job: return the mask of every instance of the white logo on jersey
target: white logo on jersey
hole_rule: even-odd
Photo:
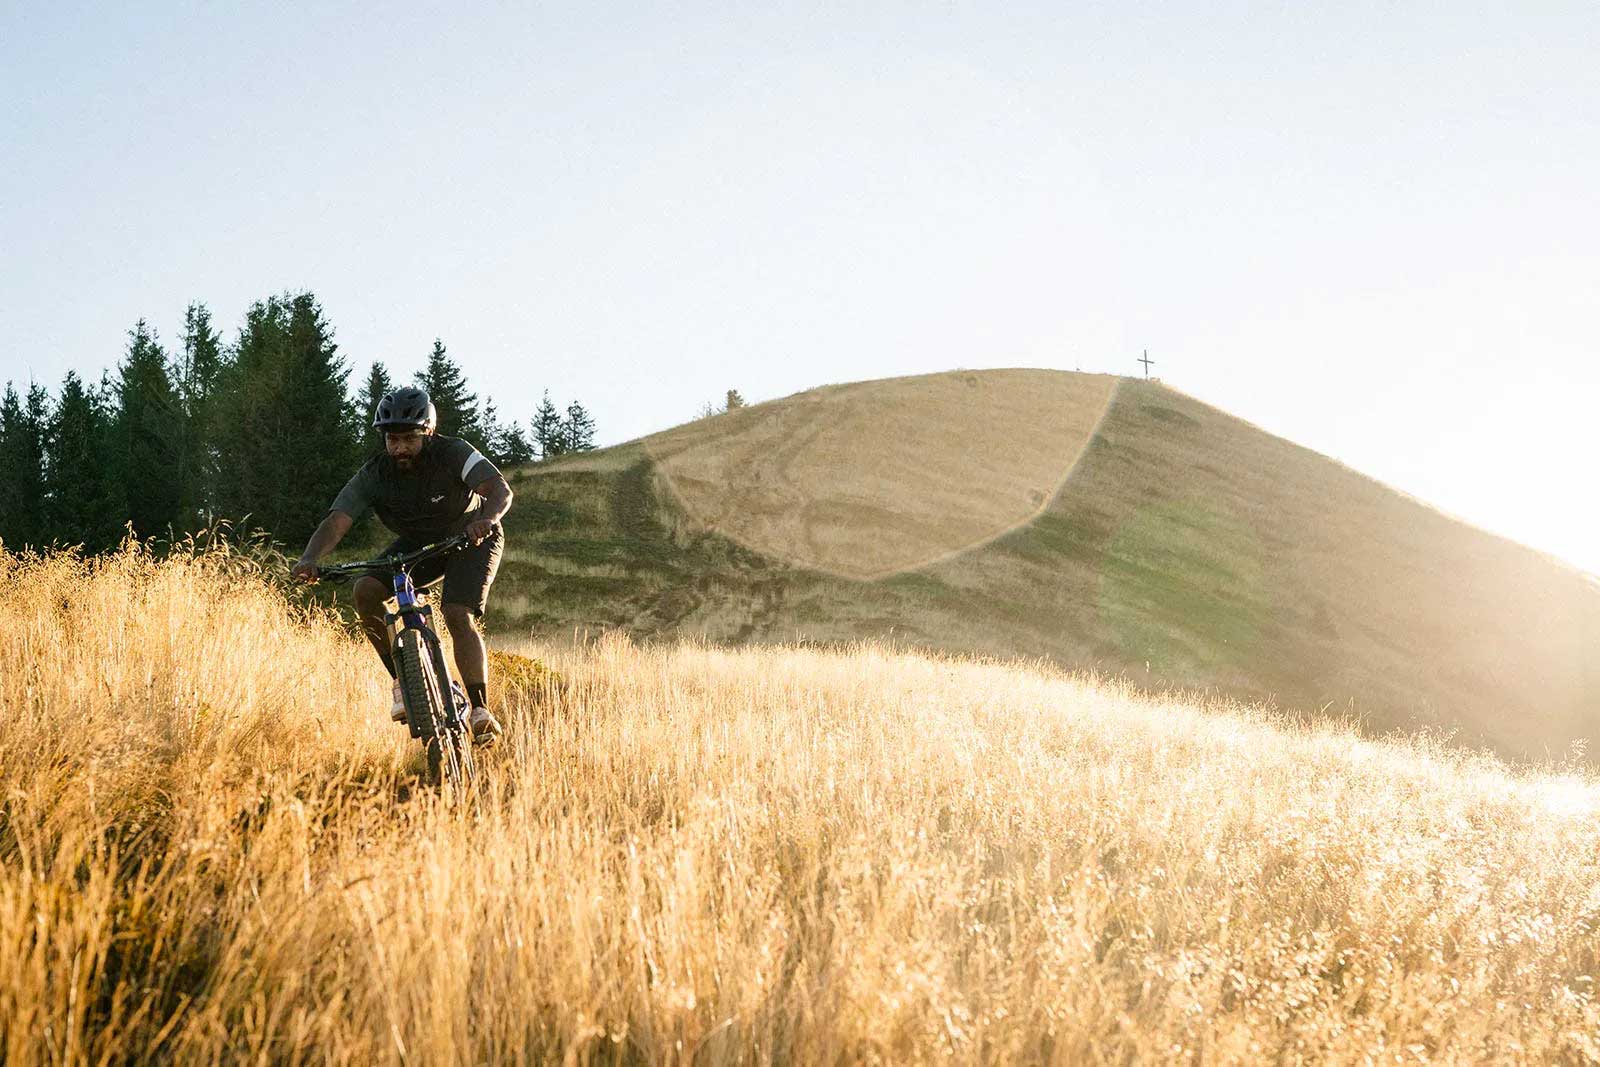
[[[431,502],[436,503],[445,500],[445,494],[441,494],[431,498]]]

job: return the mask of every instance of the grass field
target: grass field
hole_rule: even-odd
[[[885,640],[926,651],[1030,659],[1122,678],[1155,691],[1177,687],[1361,719],[1370,733],[1429,728],[1516,758],[1543,760],[1600,737],[1600,582],[1557,561],[1464,524],[1315,453],[1155,383],[1051,371],[960,372],[824,388],[698,421],[627,445],[512,472],[519,500],[506,521],[511,549],[490,612],[497,633],[548,640],[619,628],[643,642],[701,636],[719,644],[778,645]]]
[[[1069,375],[1036,369],[948,374],[831,386],[803,393],[785,402],[740,409],[651,436],[641,442],[677,502],[697,528],[716,532],[767,558],[845,578],[874,580],[928,565],[983,544],[1039,516],[1067,479],[1111,404],[1119,379],[1108,375]]]
[[[509,734],[470,801],[450,805],[420,783],[414,750],[387,720],[387,681],[347,630],[324,612],[295,610],[243,559],[219,555],[158,561],[134,550],[98,563],[0,556],[0,1059],[10,1066],[131,1063],[874,1062],[1599,1062],[1600,780],[1574,767],[1528,772],[1421,740],[1374,743],[1327,722],[1307,727],[1229,703],[1141,697],[1118,684],[1041,667],[902,653],[885,648],[721,650],[696,644],[639,648],[622,639],[522,648],[566,681],[502,689]]]

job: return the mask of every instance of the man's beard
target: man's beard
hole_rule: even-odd
[[[406,456],[397,456],[394,461],[397,469],[404,471],[412,468],[415,463],[414,457]]]

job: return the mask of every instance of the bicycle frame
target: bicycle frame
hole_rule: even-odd
[[[465,695],[449,668],[438,634],[430,624],[433,610],[416,588],[411,577],[411,568],[424,559],[462,547],[467,543],[465,537],[459,535],[402,555],[333,566],[322,570],[323,577],[343,577],[382,571],[390,572],[396,611],[385,611],[385,622],[389,632],[388,639],[391,649],[395,646],[402,630],[415,630],[421,633],[441,682],[441,695],[449,705],[445,712],[451,728],[465,729]],[[407,724],[413,738],[425,739],[429,736],[408,715]]]

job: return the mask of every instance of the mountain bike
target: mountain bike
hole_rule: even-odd
[[[385,613],[388,638],[411,737],[424,741],[429,778],[458,792],[470,782],[475,771],[468,717],[470,707],[465,691],[453,677],[439,638],[431,624],[432,610],[425,592],[415,589],[410,572],[420,562],[457,551],[470,543],[463,534],[406,553],[318,568],[318,579],[372,576],[391,580],[396,610]]]

